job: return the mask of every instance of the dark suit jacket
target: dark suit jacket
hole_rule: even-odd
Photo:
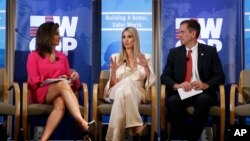
[[[224,83],[225,79],[225,78],[221,62],[215,47],[210,46],[198,43],[198,70],[199,76],[202,82],[209,84],[209,88],[203,92],[212,96],[213,98],[215,95],[215,91],[218,90],[219,85]],[[180,83],[184,82],[185,78],[186,70],[186,50],[185,46],[181,46],[179,47],[170,49],[166,65],[161,76],[161,82],[162,84],[166,84],[166,88],[168,93],[168,96],[179,93],[175,90],[173,90],[173,85],[176,83]]]

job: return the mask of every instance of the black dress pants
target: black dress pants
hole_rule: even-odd
[[[171,125],[172,125],[171,130],[172,136],[171,134],[171,139],[184,140],[197,141],[200,137],[203,130],[207,122],[209,114],[210,108],[214,103],[214,101],[210,95],[202,93],[192,97],[182,100],[180,99],[179,95],[173,95],[168,98],[166,102],[168,112],[167,113],[170,119]],[[189,106],[194,106],[194,112],[192,116],[191,115],[191,120],[189,120],[189,116],[187,112],[187,107]]]

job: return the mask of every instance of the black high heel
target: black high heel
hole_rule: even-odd
[[[86,134],[83,138],[83,141],[92,141],[90,137],[87,135]]]
[[[89,132],[87,131],[83,131],[81,132],[83,139],[83,141],[92,141],[90,137],[89,136]]]
[[[88,123],[89,128],[84,131],[82,131],[83,141],[92,141],[90,137],[91,135],[94,131],[96,127],[96,122],[93,120]]]
[[[88,127],[87,131],[89,134],[94,132],[94,131],[96,128],[96,124],[95,120],[93,120],[88,123],[89,129]]]

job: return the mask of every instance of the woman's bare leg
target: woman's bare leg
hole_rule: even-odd
[[[61,81],[57,83],[53,84],[50,85],[46,96],[46,103],[53,103],[53,102],[56,98],[61,97],[70,113],[71,113],[73,117],[77,122],[80,126],[82,130],[84,130],[88,129],[88,122],[82,118],[79,107],[79,104],[77,99],[68,82],[65,80],[66,81]],[[47,125],[45,126],[48,126],[48,122]]]
[[[55,129],[58,125],[59,123],[62,119],[64,115],[65,111],[65,104],[63,99],[61,98],[63,97],[58,97],[54,100],[53,101],[54,108],[53,110],[50,114],[47,121],[46,126],[41,138],[41,141],[47,141]]]

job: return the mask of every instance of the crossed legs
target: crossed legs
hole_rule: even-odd
[[[47,141],[64,116],[65,111],[66,107],[72,115],[73,117],[80,126],[82,130],[84,130],[88,129],[88,122],[82,118],[79,108],[79,104],[77,99],[68,82],[65,80],[66,81],[61,81],[57,83],[53,84],[50,85],[46,96],[46,103],[53,104],[54,106],[54,108],[50,114],[47,121],[45,129],[42,136],[41,141]]]

